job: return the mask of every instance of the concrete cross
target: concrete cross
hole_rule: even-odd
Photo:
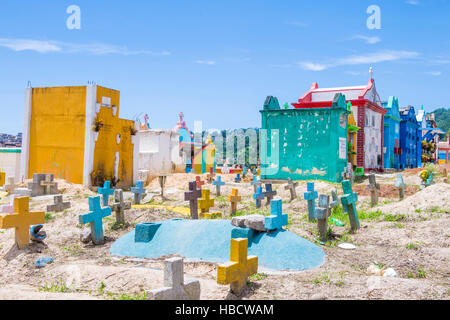
[[[109,200],[109,196],[114,194],[114,190],[110,188],[111,184],[111,182],[109,181],[105,181],[103,187],[98,188],[98,194],[102,194],[103,206],[108,206]]]
[[[261,185],[261,180],[258,179],[256,175],[254,175],[252,181],[251,180],[251,185],[253,185],[254,191],[255,194],[257,192],[257,188]]]
[[[5,191],[9,194],[14,194],[15,188],[15,186],[14,177],[9,177],[8,180],[8,184],[3,187],[5,187]]]
[[[304,199],[307,200],[308,204],[308,213],[309,221],[314,221],[315,203],[315,199],[319,198],[318,197],[318,192],[314,190],[314,182],[308,182],[307,185],[307,191],[304,195]]]
[[[162,175],[164,176],[159,176],[158,178],[161,189],[161,197],[163,200],[167,198],[164,197],[164,190],[167,177],[168,176]]]
[[[225,181],[224,183],[221,179],[221,176],[219,176],[211,183],[216,186],[216,195],[219,196],[221,195],[221,187],[225,185]]]
[[[47,212],[61,212],[66,209],[70,208],[71,204],[70,202],[63,202],[63,195],[57,195],[55,196],[54,197],[54,204],[48,205],[47,206]]]
[[[277,193],[276,191],[272,190],[272,184],[270,183],[266,183],[265,186],[266,192],[265,190],[264,195],[267,199],[266,206],[270,205],[271,201],[273,198]]]
[[[360,226],[356,208],[356,202],[358,201],[358,197],[357,194],[352,191],[351,182],[348,180],[343,180],[342,184],[344,195],[345,196],[341,196],[341,202],[346,213],[347,212],[348,213],[351,226],[351,231],[353,232],[357,230]]]
[[[427,187],[431,185],[432,184],[434,184],[433,177],[433,173],[432,171],[427,179],[426,184],[425,184]]]
[[[10,204],[8,205],[0,205],[0,214],[4,214],[7,213],[11,214],[14,213],[14,202],[15,196],[11,196],[10,199]]]
[[[202,189],[201,192],[202,196],[203,197],[198,200],[198,205],[201,211],[202,212],[200,213],[209,212],[209,208],[214,206],[214,199],[210,199],[210,190],[208,189]]]
[[[199,280],[191,279],[184,280],[183,258],[175,257],[164,260],[164,287],[159,289],[151,290],[148,297],[152,300],[200,300],[200,284]]]
[[[403,200],[404,196],[404,191],[406,187],[406,183],[405,185],[403,178],[403,175],[399,173],[398,175],[397,173],[397,180],[395,184],[395,185],[398,189],[399,195],[399,199],[402,200]]]
[[[207,180],[209,184],[210,182],[210,185],[213,181],[215,177],[214,168],[215,167],[210,167],[210,173],[207,174]]]
[[[265,196],[262,190],[262,187],[257,187],[257,191],[253,196],[253,197],[256,201],[256,208],[261,208],[261,203]]]
[[[241,200],[241,196],[238,195],[238,189],[232,189],[232,193],[229,197],[228,195],[228,202],[232,203],[231,204],[231,215],[237,214],[236,213],[237,209],[237,205]]]
[[[236,180],[234,181],[238,183],[242,180],[241,179],[240,173],[237,173],[237,174],[234,180]]]
[[[377,182],[376,184],[376,178],[374,174],[371,174],[367,177],[369,177],[369,184],[367,187],[367,188],[370,192],[371,196],[371,205],[374,206],[378,204],[378,190],[380,190],[380,186]]]
[[[236,239],[231,239],[230,250],[230,262],[217,266],[217,283],[224,285],[230,284],[230,288],[233,293],[237,295],[241,294],[247,283],[247,278],[257,272],[258,268],[258,256],[247,256],[248,248],[248,238],[238,238]]]
[[[288,225],[288,214],[283,214],[282,211],[282,202],[281,198],[276,200],[272,200],[271,203],[271,214],[269,217],[265,217],[265,228],[268,230],[282,229],[283,226]]]
[[[328,219],[331,214],[330,200],[330,196],[321,194],[319,198],[318,208],[315,208],[315,217],[318,221],[318,229],[320,240],[324,242],[328,240],[327,236],[328,230]]]
[[[6,173],[1,171],[0,172],[0,187],[4,185],[6,181],[5,178],[6,180]]]
[[[189,182],[189,191],[185,192],[185,201],[190,201],[190,211],[191,219],[198,219],[198,198],[200,198],[202,194],[200,189],[197,188],[197,185],[195,181],[191,181],[193,182]]]
[[[196,185],[198,189],[201,189],[202,187],[205,183],[205,182],[201,180],[200,176],[196,176]]]
[[[242,178],[245,178],[247,174],[247,168],[244,164],[242,172]]]
[[[448,183],[448,172],[446,168],[443,168],[442,177],[443,175],[443,181],[444,183]]]
[[[330,204],[330,207],[333,208],[337,207],[337,206],[339,202],[337,191],[338,190],[332,190],[332,200]]]
[[[285,190],[289,190],[290,192],[291,201],[295,200],[297,197],[296,189],[294,189],[298,186],[298,182],[294,182],[290,179],[292,178],[288,178],[288,183],[284,188]]]
[[[46,174],[45,176],[45,180],[41,181],[40,184],[41,186],[45,187],[45,193],[43,194],[50,195],[51,193],[51,188],[57,184],[53,181],[52,176],[51,174]]]
[[[23,248],[29,243],[30,237],[29,230],[30,226],[44,223],[45,219],[45,212],[29,212],[29,197],[18,197],[14,199],[14,214],[0,215],[0,228],[3,229],[15,228],[15,242],[20,250]]]
[[[79,215],[79,223],[83,225],[83,224],[90,223],[91,231],[91,237],[94,244],[104,244],[103,224],[102,219],[106,217],[111,215],[111,208],[109,207],[101,208],[100,201],[100,195],[95,197],[89,197],[89,208],[90,212],[86,214]]]
[[[123,190],[119,189],[115,190],[114,197],[114,201],[113,205],[110,206],[112,211],[115,211],[116,219],[116,224],[119,225],[124,225],[125,223],[125,219],[124,214],[125,210],[127,210],[131,208],[131,202],[124,202],[123,197]]]
[[[141,200],[145,197],[146,193],[146,191],[144,187],[144,181],[137,181],[136,185],[135,187],[131,187],[131,192],[134,193],[134,204],[140,204]]]

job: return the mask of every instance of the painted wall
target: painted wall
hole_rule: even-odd
[[[0,148],[0,171],[5,172],[6,176],[6,182],[9,177],[13,177],[15,182],[21,181],[20,174],[21,148]]]
[[[365,139],[364,148],[364,163],[366,168],[371,168],[375,169],[381,167],[381,162],[378,158],[382,153],[381,126],[381,114],[372,110],[368,108],[365,108],[365,118],[364,135]]]
[[[401,118],[402,120],[400,124],[400,142],[402,153],[400,157],[400,169],[409,168],[416,168],[418,165],[418,159],[421,155],[421,148],[418,148],[418,142],[421,138],[421,132],[419,129],[419,125],[416,118],[414,108],[411,106],[406,114],[400,113]]]
[[[384,161],[384,167],[386,168],[399,169],[400,167],[400,124],[401,118],[400,120],[399,110],[398,99],[392,96],[391,96],[387,102],[383,103],[383,107],[388,111],[385,115],[384,120],[384,141],[383,145]]]
[[[86,87],[72,87],[32,88],[29,136],[28,176],[24,178],[32,178],[33,173],[53,173],[56,178],[65,179],[74,183],[81,184],[83,179],[84,138],[85,124]]]

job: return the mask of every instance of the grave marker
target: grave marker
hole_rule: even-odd
[[[116,224],[119,225],[124,225],[125,223],[125,219],[124,214],[125,210],[127,210],[131,208],[131,202],[124,202],[123,197],[123,190],[119,189],[115,190],[114,197],[114,201],[113,205],[110,206],[112,211],[115,211],[116,219]]]
[[[210,199],[210,190],[208,189],[202,189],[201,192],[202,198],[198,199],[198,205],[201,211],[201,213],[209,212],[209,208],[214,206],[214,199]]]
[[[63,195],[58,195],[54,196],[54,204],[48,205],[47,206],[47,212],[61,212],[65,210],[66,209],[70,208],[71,204],[70,202],[63,202]]]
[[[232,189],[232,193],[231,196],[228,196],[228,200],[231,204],[231,215],[235,215],[237,210],[237,205],[241,200],[241,196],[238,195],[238,189]]]
[[[434,184],[433,177],[434,173],[433,175],[433,172],[431,172],[425,184],[426,187],[431,186],[429,185]]]
[[[0,187],[1,187],[5,184],[6,174],[5,172],[0,171]]]
[[[265,190],[264,195],[267,199],[266,205],[269,206],[274,196],[277,195],[277,192],[273,190],[272,189],[272,185],[271,183],[267,183],[266,185],[265,183],[266,192]]]
[[[108,206],[109,200],[109,196],[114,194],[114,190],[110,188],[111,184],[111,182],[109,181],[105,181],[103,187],[98,188],[98,194],[102,194],[103,206]]]
[[[54,180],[54,175],[52,174],[35,174],[37,173],[33,174],[33,181],[28,183],[28,191],[32,197],[45,195],[46,194],[57,194],[58,192],[57,188],[57,184]],[[46,185],[46,181],[50,180],[50,182],[48,186]],[[50,192],[48,192],[49,190],[50,188]]]
[[[144,187],[144,181],[137,181],[136,185],[135,187],[131,187],[131,192],[134,193],[134,204],[140,204],[141,200],[145,197],[146,193],[146,191]]]
[[[201,180],[200,176],[196,176],[196,185],[198,189],[201,189],[202,187],[205,183],[205,182]]]
[[[404,191],[406,187],[406,184],[404,182],[402,173],[397,175],[397,180],[395,184],[395,185],[398,189],[399,195],[399,199],[402,200],[404,199]]]
[[[217,283],[225,285],[230,284],[230,289],[234,294],[239,295],[246,286],[248,277],[256,273],[258,269],[258,256],[247,256],[248,246],[248,239],[244,238],[238,238],[236,239],[231,239],[230,250],[230,262],[218,266],[217,271]]]
[[[360,226],[356,208],[356,202],[358,201],[358,197],[357,194],[352,191],[351,182],[348,180],[344,180],[342,183],[343,191],[345,196],[341,196],[341,202],[343,206],[345,212],[347,212],[349,216],[351,227],[352,232],[356,231]]]
[[[221,187],[225,185],[225,181],[224,183],[221,179],[221,176],[219,176],[211,183],[216,186],[216,194],[217,196],[221,196]]]
[[[285,190],[289,190],[290,192],[291,201],[295,200],[297,197],[296,189],[294,189],[298,186],[298,182],[293,182],[291,178],[288,178],[288,183],[284,188]]]
[[[91,233],[91,237],[94,244],[104,244],[103,224],[102,220],[106,217],[111,215],[111,208],[109,207],[101,208],[100,201],[100,195],[95,197],[89,197],[89,208],[90,212],[86,214],[79,215],[79,223],[83,225],[83,224],[90,223]]]
[[[444,183],[448,183],[448,173],[446,168],[443,168],[443,172],[442,173],[443,177],[443,181]]]
[[[236,184],[237,183],[241,182],[242,178],[241,180],[240,173],[237,173],[237,174],[234,180],[235,180]]]
[[[307,200],[308,204],[308,213],[309,221],[314,221],[315,203],[315,199],[319,198],[318,197],[318,192],[314,190],[314,182],[308,182],[307,185],[307,191],[304,195],[304,199]]]
[[[318,208],[315,208],[315,217],[318,221],[318,229],[320,240],[324,242],[328,240],[327,236],[328,232],[328,219],[331,214],[330,199],[329,195],[325,195],[321,194],[319,198]]]
[[[52,194],[51,189],[52,191],[52,187],[56,186],[56,184],[53,180],[53,175],[51,174],[47,174],[45,175],[45,179],[46,180],[40,181],[40,185],[46,188],[44,194],[48,195]]]
[[[272,200],[271,203],[271,214],[269,217],[265,217],[265,228],[268,230],[282,229],[283,226],[288,225],[288,214],[283,214],[282,211],[282,202],[281,198],[276,200]]]
[[[255,194],[257,192],[257,188],[261,185],[261,180],[255,175],[254,174],[252,181],[251,180],[251,185],[253,185],[254,191]]]
[[[20,250],[23,248],[29,243],[30,237],[29,230],[30,226],[44,223],[45,219],[45,212],[29,212],[29,197],[18,197],[14,199],[14,213],[0,216],[0,228],[3,229],[15,228],[15,242]]]
[[[200,300],[200,284],[199,280],[191,279],[184,281],[183,258],[175,257],[164,260],[164,287],[156,290],[150,290],[149,295],[151,300]]]
[[[380,186],[377,182],[376,184],[376,178],[374,174],[369,174],[371,175],[368,175],[369,180],[369,184],[367,187],[367,188],[370,192],[371,196],[371,205],[374,206],[378,204],[378,190],[380,190]]]
[[[210,173],[207,174],[207,181],[210,185],[214,180],[215,176],[214,170],[214,167],[210,167]]]
[[[14,194],[15,188],[15,186],[14,177],[9,177],[8,180],[8,184],[3,187],[5,187],[5,191],[9,194]]]
[[[264,194],[262,190],[262,187],[258,187],[257,190],[257,191],[253,196],[253,197],[256,201],[256,208],[261,208],[261,203],[264,198],[265,198]]]
[[[197,188],[196,180],[195,181],[189,182],[189,191],[185,192],[185,201],[190,201],[190,211],[191,219],[198,219],[198,200],[201,196],[202,194],[201,190]]]

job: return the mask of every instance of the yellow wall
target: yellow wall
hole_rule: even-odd
[[[100,129],[98,138],[95,146],[93,171],[100,170],[106,178],[114,177],[115,167],[115,152],[119,151],[119,181],[118,186],[128,186],[132,185],[133,171],[133,144],[131,144],[131,135],[130,128],[134,126],[134,122],[130,120],[119,119],[119,114],[120,92],[118,91],[97,86],[97,103],[102,103],[102,97],[111,97],[111,107],[106,107],[102,106],[97,116],[99,120],[103,123],[103,127]],[[117,113],[113,117],[112,106],[117,106]],[[117,134],[121,135],[120,143],[117,145],[116,138]]]
[[[357,152],[357,133],[348,131],[347,141],[349,142],[352,141],[352,152]],[[354,118],[353,113],[350,113],[348,117],[348,124],[351,125],[356,126],[356,122]],[[353,166],[356,166],[357,162],[356,161],[356,154],[352,154],[348,160],[348,162],[352,163]]]
[[[83,178],[84,145],[86,98],[86,86],[73,87],[34,88],[32,91],[32,100],[30,130],[29,161],[28,178],[32,178],[33,173],[51,173],[55,174],[55,178],[62,178],[73,183],[82,184]]]

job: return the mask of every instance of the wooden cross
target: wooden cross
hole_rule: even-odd
[[[230,262],[217,266],[217,283],[225,285],[230,284],[230,289],[234,294],[239,295],[247,285],[247,278],[257,272],[258,268],[258,256],[247,256],[248,246],[248,238],[238,238],[236,239],[231,239],[230,250]]]
[[[162,200],[166,199],[164,195],[164,190],[167,177],[168,176],[163,175],[161,176],[158,177],[158,178],[161,189],[161,196]]]
[[[213,181],[215,176],[214,169],[213,167],[210,167],[210,173],[207,174],[207,180],[209,184],[210,182],[210,185]]]
[[[241,180],[240,174],[238,172],[237,174],[234,180],[235,180],[235,182],[239,183]]]
[[[298,186],[298,182],[295,182],[295,183],[290,179],[292,178],[288,178],[288,183],[284,188],[285,190],[289,190],[290,192],[291,201],[295,200],[297,198],[296,189],[294,189]]]
[[[254,175],[252,181],[251,180],[251,185],[253,185],[254,191],[255,194],[257,192],[257,188],[261,185],[261,180],[258,179],[256,175]]]
[[[110,206],[112,211],[115,211],[116,219],[116,224],[119,225],[124,225],[125,223],[125,219],[124,214],[125,210],[127,210],[131,208],[131,202],[124,202],[123,197],[123,190],[119,189],[115,190],[114,197],[114,201],[113,205]]]
[[[55,196],[54,197],[54,204],[48,205],[47,206],[47,212],[61,212],[66,209],[70,208],[71,205],[70,202],[63,202],[63,195],[57,195]]]
[[[271,203],[271,214],[269,217],[265,217],[265,223],[264,227],[268,230],[282,229],[283,226],[288,225],[288,214],[283,214],[282,211],[282,202],[281,198],[276,200],[272,200]]]
[[[201,180],[200,176],[196,176],[196,187],[199,189],[203,188],[202,187],[205,183],[205,182]]]
[[[199,280],[189,279],[185,281],[184,278],[184,273],[183,258],[175,257],[164,260],[164,287],[150,291],[150,300],[200,300],[200,284]]]
[[[210,190],[208,189],[202,189],[201,191],[202,199],[201,197],[198,201],[198,205],[202,213],[209,212],[209,208],[214,206],[214,199],[210,199]]]
[[[266,192],[265,190],[264,195],[267,199],[266,206],[270,205],[271,201],[273,198],[277,193],[276,191],[272,190],[272,184],[270,183],[266,183],[265,186]]]
[[[237,209],[237,205],[241,200],[241,196],[238,195],[238,189],[232,189],[232,193],[231,196],[228,196],[228,200],[231,204],[231,215],[237,214],[236,213]]]
[[[330,200],[330,196],[321,194],[319,197],[319,201],[318,208],[315,208],[315,217],[318,221],[318,229],[320,240],[324,242],[328,240],[327,236],[328,234],[328,219],[331,214]]]
[[[380,186],[377,182],[376,184],[376,178],[374,174],[371,174],[367,177],[369,177],[369,184],[367,187],[367,188],[370,192],[371,196],[371,205],[374,206],[377,204],[378,204],[378,190],[380,190]]]
[[[6,177],[6,173],[1,171],[0,172],[0,187],[4,185],[6,181],[5,182]]]
[[[109,200],[109,196],[114,194],[114,190],[110,188],[111,184],[111,182],[109,181],[105,181],[104,184],[103,188],[98,188],[98,193],[102,195],[103,202],[103,206],[108,206]]]
[[[314,182],[308,182],[307,185],[307,191],[304,195],[304,199],[307,200],[308,204],[308,213],[309,221],[314,221],[315,203],[315,199],[319,198],[318,197],[318,192],[314,190]]]
[[[406,187],[406,184],[404,183],[402,174],[398,174],[397,176],[397,180],[395,184],[395,185],[398,189],[399,195],[399,199],[402,200],[403,200],[404,196],[404,191]]]
[[[140,204],[141,201],[144,196],[145,198],[146,192],[146,191],[144,187],[144,181],[137,181],[136,185],[135,187],[131,187],[131,192],[134,193],[134,204]]]
[[[8,183],[9,184],[5,185],[5,191],[9,193],[7,194],[14,194],[15,188],[14,177],[9,177],[8,179]]]
[[[358,200],[357,194],[352,191],[351,182],[348,180],[343,180],[342,184],[344,195],[345,196],[341,196],[341,202],[343,206],[344,211],[348,213],[351,226],[351,231],[353,232],[357,230],[360,226],[356,208],[356,203]]]
[[[443,177],[443,181],[444,183],[448,183],[448,172],[446,168],[443,168],[443,172],[442,173]]]
[[[51,188],[57,184],[52,180],[52,175],[50,174],[46,174],[45,176],[45,180],[41,181],[40,184],[41,186],[45,187],[45,192],[44,194],[50,195],[51,193]]]
[[[212,182],[212,184],[216,186],[216,195],[219,196],[221,195],[221,187],[225,185],[225,181],[224,183],[221,179],[221,176],[218,176],[217,179]]]
[[[30,239],[30,235],[29,230],[30,226],[44,223],[45,219],[45,212],[29,212],[29,197],[18,197],[14,199],[14,214],[0,215],[0,228],[3,229],[15,228],[15,242],[20,250],[28,244]]]
[[[193,182],[189,182],[189,191],[185,192],[185,201],[190,201],[190,211],[191,219],[198,219],[198,198],[200,198],[202,194],[200,189],[197,188],[197,185],[195,181],[191,181]]]
[[[261,208],[261,203],[265,196],[262,190],[262,187],[257,187],[257,191],[253,196],[253,197],[256,201],[256,208]]]
[[[89,208],[90,212],[86,214],[79,215],[79,223],[83,225],[83,224],[90,223],[91,231],[91,237],[94,244],[104,244],[103,224],[102,219],[106,217],[111,215],[111,208],[109,207],[101,208],[100,201],[100,195],[95,197],[89,197]]]

